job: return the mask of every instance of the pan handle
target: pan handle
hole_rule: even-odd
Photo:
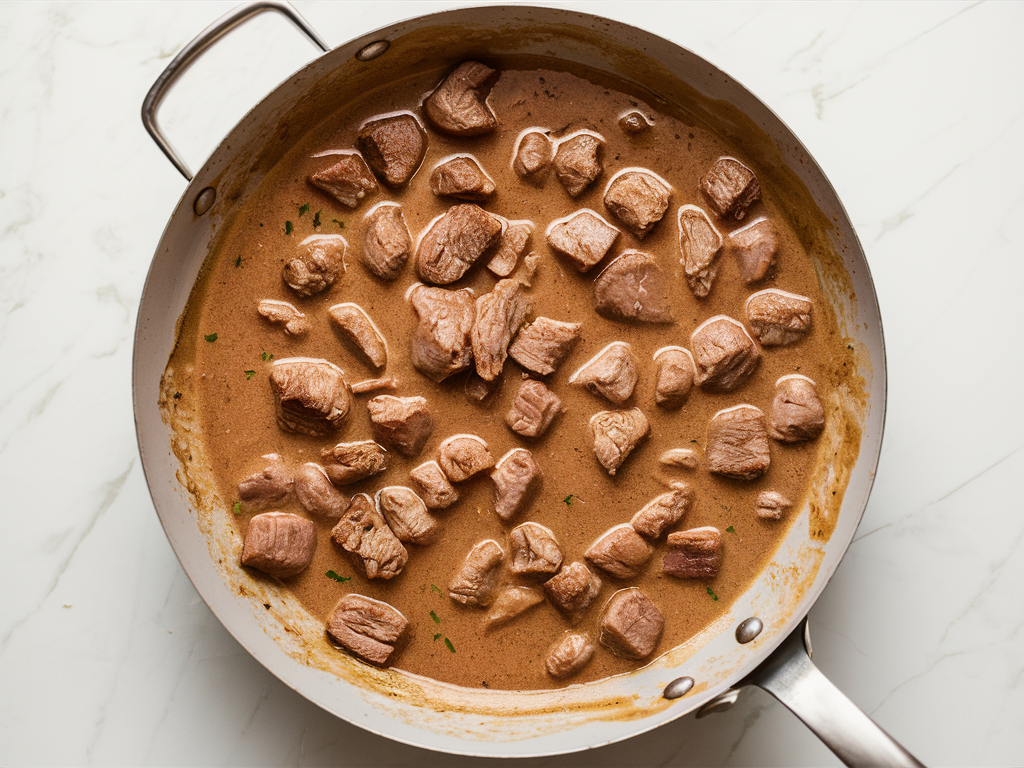
[[[787,707],[809,728],[848,766],[908,766],[924,768],[922,764],[891,737],[826,678],[812,662],[808,620],[805,616],[799,626],[762,664],[740,683],[760,686]]]
[[[233,9],[205,29],[178,53],[157,79],[145,97],[141,110],[142,122],[152,138],[171,162],[188,181],[192,181],[193,175],[188,166],[172,146],[157,124],[156,113],[167,92],[176,81],[205,51],[238,26],[257,15],[266,11],[275,11],[282,14],[324,52],[330,50],[328,45],[290,3],[277,0],[258,0]]]

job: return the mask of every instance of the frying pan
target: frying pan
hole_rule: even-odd
[[[146,129],[189,183],[161,237],[143,291],[135,337],[133,393],[138,439],[147,481],[163,527],[189,578],[223,625],[266,668],[299,693],[342,719],[397,741],[446,752],[484,756],[541,756],[591,748],[637,735],[697,709],[699,715],[728,708],[743,685],[759,685],[788,706],[848,765],[921,765],[825,679],[813,665],[806,615],[834,572],[853,537],[868,498],[881,445],[885,397],[885,359],[878,306],[864,253],[836,193],[802,144],[768,108],[733,79],[693,53],[645,31],[592,15],[532,6],[468,8],[429,15],[391,25],[331,50],[288,3],[257,1],[234,10],[203,31],[171,62],[147,95],[141,112]],[[850,349],[851,375],[828,396],[828,429],[821,439],[838,458],[819,467],[808,498],[773,560],[726,614],[691,640],[633,673],[554,691],[481,691],[458,688],[393,670],[372,669],[326,646],[322,626],[282,589],[250,579],[238,566],[238,538],[215,497],[207,462],[188,407],[171,401],[175,371],[167,369],[192,288],[232,210],[250,196],[304,126],[314,126],[345,97],[410,71],[443,73],[460,61],[482,55],[546,56],[596,69],[637,86],[669,108],[683,105],[728,138],[742,139],[760,174],[776,182],[804,221],[826,303]],[[211,45],[244,21],[264,11],[280,12],[325,52],[261,100],[234,128],[195,175],[164,136],[157,121],[158,104],[175,80]]]

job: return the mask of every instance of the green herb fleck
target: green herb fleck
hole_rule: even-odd
[[[236,501],[233,506],[232,511],[236,516],[240,516],[242,513],[242,507],[240,501]]]
[[[241,266],[243,261],[241,255],[240,255],[236,258],[235,267],[237,268]]]
[[[310,207],[309,203],[304,203],[299,209],[299,215],[300,217],[309,211]]]
[[[574,497],[574,494],[570,494],[564,498],[563,501],[567,506],[571,506],[572,501]]]
[[[332,222],[337,223],[339,227],[343,229],[345,227],[345,223],[344,222],[337,219],[332,219]]]
[[[263,351],[260,357],[265,362],[272,360],[274,358],[274,354]]]
[[[725,530],[729,533],[735,533],[735,530],[733,526],[731,525]]]
[[[349,581],[352,577],[342,576],[338,575],[335,571],[329,569],[326,573],[327,577],[337,582],[342,583]]]
[[[312,224],[314,228],[318,228],[321,226],[321,222],[320,217],[321,211],[318,210],[314,216]]]
[[[721,509],[728,511],[729,509],[728,505],[722,504],[720,505]]]
[[[694,444],[696,444],[698,441],[695,439],[691,439],[690,442]]]
[[[215,342],[218,337],[218,333],[211,333],[213,334],[204,335],[204,339],[208,342]]]
[[[445,636],[444,641],[444,642],[450,652],[455,653],[455,649],[451,641],[446,637]]]
[[[290,220],[285,222],[285,231],[286,235],[291,235],[293,230],[293,225]]]
[[[441,621],[440,619],[435,612],[436,611],[431,610],[429,613],[430,616],[435,623],[439,625]]]
[[[443,594],[442,590],[435,585],[436,584],[430,584],[431,590],[443,595]]]
[[[714,601],[718,601],[718,597],[713,591],[710,587],[707,587],[707,593],[712,597]]]
[[[442,637],[442,633],[437,633],[433,635],[433,640],[436,641]]]
[[[253,370],[245,370],[244,373],[247,381],[252,379],[251,378],[257,373]]]

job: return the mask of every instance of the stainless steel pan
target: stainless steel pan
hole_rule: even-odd
[[[727,708],[741,685],[759,685],[784,702],[849,765],[920,765],[837,690],[811,664],[806,614],[833,574],[854,535],[868,498],[881,443],[885,397],[885,360],[879,312],[866,260],[851,224],[830,183],[797,138],[764,104],[724,73],[692,53],[648,32],[590,15],[538,7],[493,7],[462,9],[402,21],[331,50],[288,4],[262,1],[238,8],[204,31],[173,60],[145,98],[142,121],[159,146],[189,182],[165,229],[152,263],[139,310],[133,369],[137,432],[146,476],[161,522],[187,574],[220,621],[261,664],[301,694],[345,720],[395,740],[432,749],[475,755],[546,755],[594,747],[636,735],[697,709],[702,713]],[[607,72],[698,114],[723,134],[742,135],[762,172],[779,181],[809,218],[822,287],[851,350],[861,384],[830,399],[828,440],[840,459],[819,471],[811,496],[771,565],[720,621],[635,673],[560,691],[494,692],[457,689],[394,671],[371,670],[323,644],[322,627],[285,593],[253,582],[237,566],[237,541],[230,523],[211,500],[201,443],[192,439],[190,414],[172,407],[163,377],[190,291],[217,235],[234,206],[252,192],[288,145],[281,139],[316,124],[340,99],[410,70],[442,73],[460,60],[483,54],[552,56]],[[194,176],[160,131],[156,111],[165,92],[202,52],[240,23],[267,9],[283,13],[325,53],[279,86],[247,114]],[[840,501],[830,507],[829,493],[838,487]]]

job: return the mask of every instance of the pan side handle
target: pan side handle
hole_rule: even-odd
[[[761,665],[743,680],[741,684],[752,684],[766,690],[788,708],[811,730],[848,766],[924,766],[891,737],[826,678],[811,661],[808,619],[805,617],[797,628]]]
[[[171,162],[189,182],[194,177],[188,166],[169,142],[158,125],[156,115],[161,102],[170,88],[202,55],[209,48],[234,29],[255,16],[266,11],[274,11],[282,14],[324,52],[330,50],[328,45],[290,3],[276,0],[260,0],[244,4],[230,11],[205,29],[178,53],[157,79],[146,95],[141,110],[142,121],[149,134]]]

